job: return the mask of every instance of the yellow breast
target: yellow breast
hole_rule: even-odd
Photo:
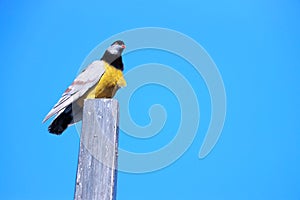
[[[105,63],[105,71],[104,73],[95,87],[91,90],[87,96],[87,98],[91,99],[94,98],[112,98],[120,87],[124,87],[126,86],[126,82],[123,76],[123,75],[122,71],[117,69],[109,64]]]

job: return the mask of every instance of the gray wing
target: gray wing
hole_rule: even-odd
[[[82,96],[99,81],[101,77],[104,73],[105,69],[103,61],[97,60],[92,63],[84,70],[79,74],[73,82],[66,90],[62,95],[62,96],[52,109],[46,116],[43,121],[43,123],[49,119],[49,118],[65,109],[68,105],[74,102]]]

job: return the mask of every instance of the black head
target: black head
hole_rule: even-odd
[[[112,43],[110,47],[108,47],[103,56],[101,59],[102,60],[110,64],[118,69],[123,70],[123,64],[121,55],[126,46],[124,42],[120,40],[118,40],[113,43]]]
[[[107,51],[112,54],[115,55],[121,56],[122,53],[126,46],[125,45],[123,41],[119,40],[116,41],[112,44],[110,45],[112,46],[108,47]]]

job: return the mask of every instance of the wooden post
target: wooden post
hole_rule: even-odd
[[[116,196],[117,172],[117,159],[118,137],[118,101],[114,99],[88,99],[84,102],[82,126],[82,130],[80,140],[80,147],[77,171],[76,183],[75,200],[115,200]]]

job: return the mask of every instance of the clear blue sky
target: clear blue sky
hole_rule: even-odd
[[[75,1],[32,1],[2,0],[0,4],[0,49],[1,66],[0,70],[1,96],[1,116],[2,137],[0,148],[0,189],[1,199],[39,200],[44,199],[73,199],[79,140],[75,127],[69,128],[60,138],[47,133],[47,125],[40,122],[76,75],[78,69],[89,52],[101,42],[113,35],[129,29],[150,26],[169,28],[179,31],[191,37],[204,47],[216,64],[223,78],[227,96],[227,112],[226,121],[221,137],[212,152],[203,160],[198,159],[198,153],[209,123],[210,113],[209,95],[201,77],[196,77],[192,69],[184,68],[179,69],[191,83],[200,102],[201,114],[200,126],[194,142],[181,158],[171,165],[159,171],[144,174],[118,173],[118,200],[186,199],[229,200],[250,199],[284,199],[295,200],[300,198],[300,129],[299,122],[300,90],[299,83],[300,67],[299,63],[300,41],[300,2],[296,0],[278,1],[265,0],[243,1],[160,1],[87,1],[79,3]],[[130,106],[133,118],[139,125],[146,125],[149,121],[147,110],[154,103],[163,104],[170,114],[162,133],[163,137],[158,137],[140,141],[120,133],[121,147],[131,151],[142,152],[154,150],[161,146],[172,137],[172,133],[178,128],[179,118],[178,105],[174,96],[164,88],[149,85],[137,91]],[[157,62],[161,55],[156,52],[141,51],[124,57],[126,72],[138,64]],[[179,60],[168,59],[167,53],[161,53],[163,62],[178,69]]]

